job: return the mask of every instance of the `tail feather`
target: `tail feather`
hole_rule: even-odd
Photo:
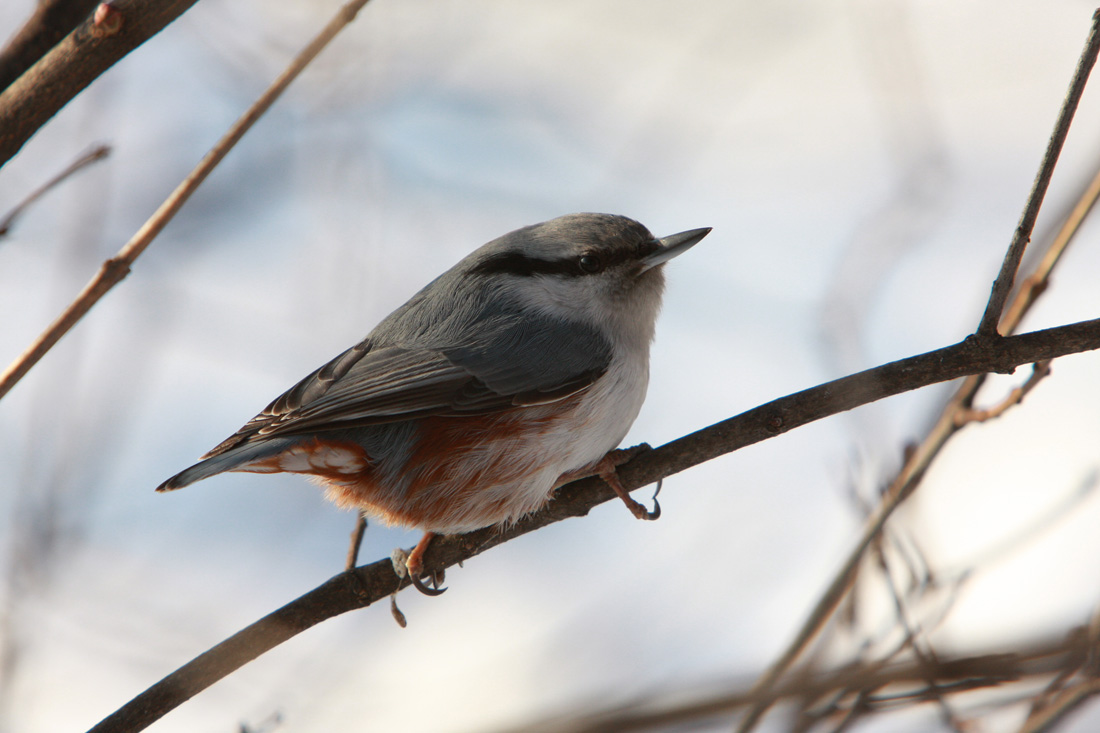
[[[156,491],[165,492],[185,487],[196,482],[224,472],[239,470],[247,470],[246,466],[255,461],[265,459],[282,452],[296,441],[291,437],[281,439],[272,439],[243,444],[238,447],[202,460],[168,479],[158,486]]]

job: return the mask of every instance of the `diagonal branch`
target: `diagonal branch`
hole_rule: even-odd
[[[369,0],[351,0],[339,10],[333,18],[227,132],[114,257],[106,261],[74,301],[0,376],[0,399],[88,312],[95,303],[129,274],[131,265],[175,215],[209,174],[300,73],[357,14]],[[4,95],[0,94],[0,131],[4,126],[2,106]],[[0,147],[5,135],[0,132]]]
[[[0,167],[12,158],[29,138],[75,96],[114,64],[165,27],[193,5],[197,0],[115,0],[110,3],[101,3],[94,14],[87,17],[66,36],[0,94]]]
[[[952,346],[894,362],[783,397],[644,453],[618,469],[624,487],[633,490],[706,461],[820,419],[883,398],[971,374],[1012,371],[1016,366],[1100,348],[1100,318],[986,343],[973,338]],[[331,617],[373,604],[408,584],[394,574],[391,561],[387,558],[339,575],[234,635],[161,680],[93,728],[92,733],[137,732],[229,673],[300,632]],[[463,535],[444,537],[432,543],[425,555],[425,570],[429,572],[451,567],[513,538],[570,517],[584,516],[594,507],[616,496],[605,482],[589,478],[563,487],[546,507],[506,529],[491,527]],[[759,700],[771,699],[755,687]]]
[[[35,63],[91,13],[98,0],[39,0],[35,10],[16,34],[11,38],[0,52],[0,90],[7,87]]]
[[[1061,109],[1021,218],[1002,264],[1000,271],[992,287],[991,295],[977,331],[979,337],[994,337],[998,324],[1026,247],[1031,238],[1035,223],[1058,158],[1088,78],[1100,52],[1100,9],[1094,13],[1091,30]]]

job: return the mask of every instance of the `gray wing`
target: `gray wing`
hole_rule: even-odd
[[[505,318],[479,322],[480,339],[461,346],[376,345],[368,338],[303,379],[203,458],[219,455],[254,438],[283,436],[391,422],[433,415],[475,415],[552,402],[587,389],[607,370],[611,356],[610,345],[598,332],[561,321]]]

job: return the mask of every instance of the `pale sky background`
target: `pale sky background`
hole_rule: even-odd
[[[152,489],[224,438],[299,378],[361,338],[387,313],[477,245],[517,227],[578,210],[628,214],[659,235],[710,225],[714,233],[667,269],[669,285],[653,351],[649,399],[626,442],[660,444],[759,404],[853,371],[956,342],[974,328],[1014,228],[1089,27],[1092,4],[1067,0],[1044,2],[727,2],[374,0],[227,159],[116,289],[0,405],[0,634],[9,646],[0,731],[82,731],[197,654],[341,570],[352,519],[300,476],[225,475],[166,496]],[[504,545],[450,572],[444,597],[400,596],[410,627],[399,630],[384,604],[327,622],[257,660],[171,713],[150,730],[226,732],[281,714],[280,731],[484,732],[703,680],[750,681],[786,643],[856,539],[861,517],[851,492],[872,496],[946,396],[939,387],[831,418],[667,479],[659,523],[637,523],[618,502]],[[92,85],[0,172],[0,212],[96,142],[110,142],[114,154],[35,205],[0,246],[0,360],[11,361],[121,245],[338,6],[330,1],[207,0]],[[898,519],[939,571],[957,572],[1086,486],[1100,459],[1098,356],[1067,357],[1018,410],[956,438]],[[942,654],[1005,649],[1085,623],[1100,599],[1100,497],[1090,493],[1024,545],[983,564],[931,641]],[[1025,330],[1100,316],[1100,227],[1084,226]],[[1040,242],[1100,162],[1100,79],[1088,89],[1037,229]],[[418,536],[371,526],[360,559],[371,562]],[[929,705],[862,730],[936,731],[937,711]],[[33,5],[24,0],[0,4],[0,33],[11,34]],[[981,399],[988,405],[1027,375],[993,379]],[[1100,719],[1094,705],[1061,730],[1094,730]],[[869,598],[867,630],[888,618],[884,598]],[[1014,730],[1025,710],[1017,707],[982,730]]]

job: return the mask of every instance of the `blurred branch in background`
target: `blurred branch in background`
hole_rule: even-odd
[[[986,378],[985,374],[969,376],[964,380],[942,411],[939,419],[922,444],[908,451],[905,465],[890,485],[865,530],[864,541],[857,547],[820,600],[795,640],[779,660],[784,670],[810,645],[854,585],[864,554],[874,543],[891,512],[916,489],[931,464],[954,435],[967,424],[999,415],[1016,403],[1049,372],[1049,361],[1040,361],[1035,365],[1031,376],[996,407],[989,410],[975,410],[972,403]],[[1008,334],[1013,333],[1036,300],[1047,288],[1051,273],[1100,195],[1100,171],[1098,171],[1049,245],[1034,272],[1024,279],[1000,326],[1000,332]],[[778,665],[763,679],[772,683],[783,674]]]
[[[742,689],[726,682],[725,690],[707,693],[698,689],[718,686],[714,681],[694,686],[689,690],[659,692],[595,713],[560,717],[512,729],[512,733],[617,733],[632,731],[687,729],[709,723],[716,725],[749,706],[789,703],[799,706],[810,719],[792,730],[808,730],[808,725],[829,724],[832,731],[842,730],[859,716],[875,713],[888,712],[949,697],[967,698],[968,692],[975,705],[990,705],[989,696],[980,697],[974,692],[983,691],[1007,702],[1027,694],[1046,677],[1059,674],[1070,678],[1086,668],[1098,648],[1087,627],[1078,627],[1061,638],[1021,644],[1007,652],[894,662],[858,662],[823,671],[800,671],[769,690]]]
[[[66,36],[0,92],[0,168],[13,157],[33,134],[81,91],[119,60],[157,33],[193,5],[197,0],[118,0],[112,3],[101,3]]]
[[[122,433],[135,414],[141,400],[119,400],[110,389],[85,389],[86,384],[105,384],[100,338],[87,331],[71,339],[59,358],[41,370],[22,396],[25,409],[17,432],[12,433],[15,450],[9,465],[13,478],[5,484],[4,509],[0,515],[0,730],[18,729],[16,721],[27,702],[21,686],[34,677],[35,660],[52,631],[43,609],[65,584],[66,574],[81,557],[107,487],[100,478],[111,471]],[[34,283],[46,300],[63,301],[82,283],[107,238],[108,221],[115,202],[105,166],[69,180],[70,175],[107,156],[110,148],[100,146],[89,150],[19,204],[4,220],[5,229],[46,193],[65,180],[64,190],[40,205],[42,217],[53,222],[48,246],[24,247],[35,238],[14,240],[3,254],[17,258],[19,251],[41,260],[55,262],[50,277]],[[107,367],[109,376],[125,376],[137,397],[149,380],[148,373],[134,366],[141,363],[157,339],[133,323],[115,338],[128,361]],[[93,127],[107,111],[99,106],[83,119]],[[20,406],[9,404],[6,413],[10,418],[21,413]],[[69,411],[73,404],[81,404],[81,411]],[[29,303],[19,310],[25,313],[33,309]]]
[[[858,635],[859,629],[850,629],[857,652],[847,664],[805,663],[769,690],[752,690],[741,681],[706,680],[653,691],[635,699],[616,701],[613,705],[557,716],[512,729],[516,733],[604,733],[653,730],[720,722],[751,706],[786,704],[790,731],[840,731],[866,718],[931,703],[938,706],[947,729],[968,731],[966,718],[990,709],[1032,705],[1032,718],[1054,721],[1055,704],[1080,702],[1082,690],[1091,690],[1100,624],[1100,609],[1087,625],[1069,629],[1062,637],[1030,642],[1016,642],[999,653],[939,654],[915,650],[914,639],[935,630],[945,619],[965,586],[980,574],[1020,550],[1039,535],[1051,531],[1097,489],[1097,477],[1092,475],[1048,512],[958,568],[934,570],[921,563],[919,569],[905,557],[919,550],[894,535],[896,528],[888,525],[882,538],[891,540],[875,546],[875,564],[860,575],[885,584],[895,606],[893,622],[883,629]],[[894,563],[902,562],[909,575],[902,583],[895,579]]]
[[[0,238],[7,236],[11,228],[24,211],[42,196],[74,174],[89,165],[105,158],[110,154],[110,147],[106,145],[98,145],[80,157],[44,184],[30,193],[18,204],[9,211],[0,221]]]
[[[333,18],[227,132],[114,257],[104,262],[97,273],[65,311],[0,375],[0,400],[4,397],[65,334],[108,292],[128,275],[132,264],[146,249],[213,170],[251,127],[270,107],[301,72],[356,15],[369,0],[353,0],[342,7]],[[0,107],[4,98],[0,94]],[[0,115],[0,128],[4,121]]]
[[[980,325],[973,338],[980,340],[996,339],[998,333],[1013,333],[1038,293],[1045,289],[1051,270],[1096,199],[1096,187],[1092,185],[1085,191],[1037,270],[1030,278],[1003,320],[1001,315],[1026,245],[1030,240],[1035,221],[1074,113],[1100,48],[1100,15],[1095,13],[1091,29],[1019,224],[1004,259]],[[945,407],[940,418],[922,444],[910,452],[897,477],[891,482],[880,503],[868,519],[861,539],[816,605],[791,643],[758,681],[753,690],[763,691],[775,684],[815,639],[852,588],[867,550],[875,544],[889,517],[917,488],[932,462],[955,433],[970,421],[973,401],[986,375],[972,375],[965,380]],[[765,701],[753,705],[739,724],[738,733],[746,733],[753,728],[767,709]],[[1031,386],[1047,373],[1048,364],[1036,365]],[[1000,322],[998,330],[986,323],[991,317]]]

